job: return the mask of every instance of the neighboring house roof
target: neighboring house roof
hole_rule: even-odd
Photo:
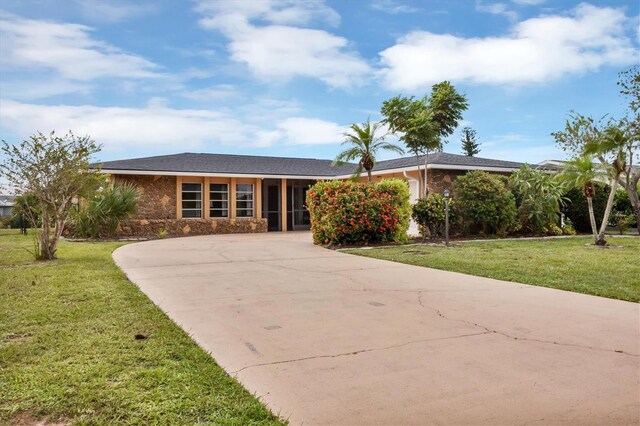
[[[14,196],[6,195],[0,195],[0,207],[12,207],[15,203],[15,198]]]
[[[492,168],[517,169],[522,167],[523,163],[499,160],[453,154],[442,152],[429,154],[428,159],[429,168],[440,168],[437,166],[444,166],[441,168],[452,168],[457,165],[461,169],[494,169]],[[377,162],[374,170],[379,171],[393,169],[397,169],[416,168],[417,162],[415,156]],[[424,166],[425,156],[419,156],[419,163]]]
[[[332,161],[321,159],[236,155],[197,153],[183,153],[179,154],[110,161],[94,164],[106,172],[128,174],[201,174],[257,176],[278,176],[306,178],[332,178],[350,176],[356,170],[357,164],[347,164],[336,167],[331,166]],[[429,155],[429,168],[443,168],[469,170],[476,169],[503,171],[510,171],[522,167],[521,163],[444,153],[440,152]],[[396,159],[377,162],[373,170],[374,174],[392,171],[411,170],[416,168],[416,157],[405,157]],[[420,157],[420,164],[424,169],[424,157]]]

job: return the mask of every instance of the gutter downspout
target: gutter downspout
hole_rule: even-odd
[[[412,177],[407,174],[407,171],[403,171],[403,175],[407,180],[408,181],[418,181],[419,183],[419,180]],[[417,198],[414,196],[413,202],[420,198],[420,187],[418,187],[418,191]]]

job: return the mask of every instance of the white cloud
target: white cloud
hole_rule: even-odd
[[[55,105],[45,105],[19,102],[11,100],[0,100],[0,120],[3,129],[23,138],[37,131],[47,132],[54,130],[61,133],[71,129],[76,135],[89,135],[98,142],[104,144],[105,151],[124,151],[135,148],[164,149],[210,149],[216,145],[240,146],[307,145],[339,143],[344,127],[332,122],[318,119],[299,117],[281,118],[268,124],[240,120],[233,111],[214,111],[206,109],[177,109],[168,107],[166,99],[152,97],[144,108]]]
[[[113,77],[130,79],[159,77],[157,65],[139,56],[124,52],[109,44],[91,38],[91,28],[83,25],[20,18],[12,15],[4,15],[0,22],[0,36],[3,41],[0,48],[4,67],[21,70],[46,70],[52,72],[54,77],[70,81],[83,82],[101,78]]]
[[[346,126],[341,126],[336,123],[319,119],[299,117],[293,117],[280,120],[276,123],[276,128],[271,130],[264,130],[257,133],[256,140],[257,146],[264,147],[283,144],[286,145],[311,145],[334,144],[340,143],[343,139],[343,134],[346,130]]]
[[[497,15],[503,16],[512,21],[516,21],[518,17],[517,13],[509,9],[508,5],[504,3],[485,3],[480,0],[476,0],[476,10],[480,12],[484,12],[492,14]]]
[[[529,19],[516,24],[510,34],[498,37],[465,38],[447,34],[436,34],[425,31],[412,32],[403,37],[393,46],[380,53],[383,69],[380,74],[386,87],[395,90],[416,90],[445,79],[485,84],[517,84],[542,82],[569,74],[576,74],[596,70],[605,65],[627,65],[637,61],[638,50],[624,30],[629,20],[620,9],[580,4],[568,16],[552,15]]]
[[[511,0],[515,3],[521,5],[538,5],[546,2],[548,0]]]
[[[84,17],[93,21],[104,22],[119,22],[146,14],[155,11],[155,7],[151,4],[137,3],[114,0],[107,2],[96,0],[76,0],[76,3]]]
[[[397,2],[393,0],[373,0],[370,6],[374,10],[375,10],[391,14],[412,13],[418,12],[420,9],[404,4]]]
[[[205,0],[197,0],[196,10],[204,15],[200,22],[206,27],[217,28],[223,25],[225,20],[232,19],[236,21],[248,22],[252,20],[259,20],[266,21],[272,24],[289,25],[307,25],[316,20],[334,26],[338,25],[341,17],[331,8],[325,5],[324,0],[253,0],[231,1]]]
[[[346,128],[333,122],[318,119],[297,117],[283,119],[277,123],[277,127],[284,135],[284,140],[287,144],[298,145],[306,145],[333,144],[341,142]]]
[[[294,77],[307,77],[319,79],[331,87],[347,88],[361,83],[364,76],[370,72],[370,67],[358,54],[351,49],[347,39],[323,30],[299,27],[315,21],[320,21],[333,25],[339,23],[339,15],[320,1],[295,2],[291,1],[260,1],[224,2],[201,1],[195,9],[204,15],[199,22],[205,28],[221,31],[229,40],[228,48],[234,61],[247,65],[254,75],[263,80],[287,80]],[[255,24],[255,21],[268,24],[264,25]]]
[[[233,85],[225,84],[221,84],[213,86],[191,91],[184,92],[180,95],[188,99],[203,102],[213,102],[231,99],[239,97],[241,95]]]

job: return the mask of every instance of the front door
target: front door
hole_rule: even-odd
[[[305,206],[306,200],[306,194],[309,187],[308,185],[294,185],[292,188],[292,210],[293,230],[310,229],[310,218],[309,213]]]
[[[276,181],[271,182],[265,182],[265,186],[264,190],[265,198],[263,204],[266,208],[263,209],[263,215],[267,218],[268,224],[268,231],[277,231],[281,230],[281,217],[280,184]]]

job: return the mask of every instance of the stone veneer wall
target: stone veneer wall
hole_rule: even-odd
[[[442,194],[446,188],[447,189],[452,190],[452,184],[455,179],[460,176],[465,175],[467,171],[461,170],[430,169],[428,172],[428,186],[430,191],[436,193]]]
[[[114,175],[115,181],[120,183],[127,182],[134,184],[142,193],[142,198],[138,205],[138,213],[132,219],[176,219],[176,176],[156,176],[134,175]]]
[[[122,222],[116,231],[116,235],[120,237],[154,237],[163,234],[170,236],[203,235],[216,234],[249,233],[258,233],[267,232],[267,219],[183,219],[179,220],[173,219],[131,219]]]
[[[114,176],[115,182],[128,182],[133,184],[142,192],[142,198],[138,205],[138,212],[128,220],[122,221],[116,232],[117,237],[155,237],[161,234],[172,236],[244,233],[254,233],[267,232],[267,219],[176,219],[176,204],[177,180],[175,176],[116,175]]]

